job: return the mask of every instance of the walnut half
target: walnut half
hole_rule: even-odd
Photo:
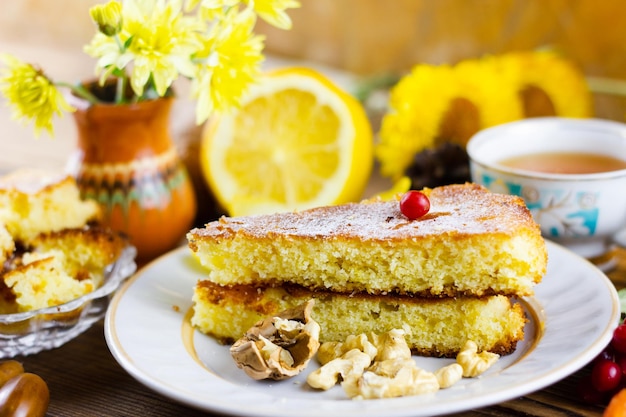
[[[244,370],[248,376],[256,380],[267,379],[281,380],[289,378],[298,374],[305,369],[309,361],[316,353],[320,345],[319,341],[320,325],[310,317],[315,300],[310,300],[299,306],[284,311],[273,317],[269,317],[259,322],[247,331],[245,335],[231,346],[230,352],[238,367]]]

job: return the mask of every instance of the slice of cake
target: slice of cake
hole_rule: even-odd
[[[90,222],[94,222],[102,219],[102,212],[97,202],[90,200],[83,200],[80,196],[80,192],[73,177],[34,170],[17,170],[0,178],[0,224],[4,225],[15,241],[26,243],[40,233],[65,229],[81,227]]]
[[[1,275],[2,287],[0,302],[0,310],[3,314],[33,310],[62,304],[86,294],[100,287],[103,282],[107,266],[114,263],[128,243],[125,237],[105,229],[93,228],[61,229],[60,230],[39,235],[32,239],[29,247],[15,253],[6,261]]]
[[[116,261],[129,243],[127,237],[119,233],[114,232],[106,228],[96,227],[82,227],[84,228],[64,229],[54,232],[43,233],[35,237],[31,243],[29,255],[44,258],[61,252],[63,256],[63,269],[76,280],[91,279],[97,289],[102,283],[106,267]]]
[[[188,233],[189,247],[208,271],[206,279],[198,282],[194,291],[194,314],[191,323],[201,331],[227,343],[237,339],[259,319],[314,298],[313,318],[321,325],[320,341],[340,341],[352,334],[383,333],[395,328],[407,329],[407,341],[414,352],[431,356],[454,356],[468,339],[476,342],[480,349],[503,354],[512,352],[523,337],[526,318],[515,298],[530,295],[546,271],[547,251],[539,229],[521,198],[491,193],[479,185],[463,184],[424,190],[430,200],[430,213],[416,220],[409,220],[400,211],[398,201],[373,200],[359,203],[317,208],[300,212],[221,219]]]
[[[188,234],[189,246],[203,265],[209,269],[209,280],[223,285],[242,284],[267,286],[293,283],[315,290],[328,290],[346,293],[355,291],[373,294],[394,293],[436,297],[471,295],[532,295],[534,285],[540,281],[546,269],[547,254],[539,228],[520,197],[491,193],[478,185],[464,184],[425,190],[431,201],[431,210],[425,217],[409,221],[400,211],[398,201],[374,201],[311,209],[300,212],[233,218],[222,218]]]
[[[512,302],[505,296],[426,298],[416,298],[408,296],[358,294],[346,294],[327,291],[311,291],[299,286],[285,285],[278,287],[258,287],[246,285],[222,286],[207,280],[198,282],[193,298],[195,312],[192,318],[192,325],[202,332],[218,339],[222,343],[231,344],[260,320],[301,304],[311,299],[316,299],[311,317],[321,326],[320,342],[340,341],[351,335],[374,333],[409,327],[405,338],[412,352],[420,355],[454,357],[468,340],[475,341],[481,351],[485,350],[503,355],[513,352],[517,343],[524,335],[523,328],[527,320],[520,305]]]
[[[0,313],[5,314],[28,311],[61,304],[93,291],[102,285],[109,266],[114,263],[129,244],[127,237],[97,225],[102,216],[101,207],[94,201],[82,199],[75,179],[66,175],[36,170],[17,170],[0,178]]]

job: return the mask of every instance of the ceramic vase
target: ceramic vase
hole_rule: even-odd
[[[75,177],[83,197],[98,200],[105,214],[104,223],[114,229],[126,233],[137,250],[137,258],[140,263],[146,262],[184,243],[185,235],[192,225],[196,212],[196,199],[191,181],[170,134],[169,119],[173,98],[167,97],[127,105],[101,104],[90,105],[74,97],[70,102],[78,109],[74,114],[77,130],[77,149],[68,163],[68,169]]]

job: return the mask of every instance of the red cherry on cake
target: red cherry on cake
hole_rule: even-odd
[[[424,216],[430,211],[430,201],[426,195],[419,191],[412,190],[405,193],[400,200],[400,211],[410,220],[414,220]]]

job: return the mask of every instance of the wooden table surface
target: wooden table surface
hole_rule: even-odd
[[[86,332],[62,347],[27,357],[19,358],[27,371],[37,373],[47,382],[51,392],[49,416],[203,416],[210,415],[187,407],[160,395],[135,380],[114,360],[104,340],[102,320]],[[30,128],[20,126],[10,119],[8,109],[0,106],[0,173],[23,167],[39,167],[49,169],[62,169],[68,156],[74,145],[74,129],[70,116],[56,122],[56,138],[43,137],[34,139]],[[601,416],[603,407],[582,404],[577,397],[576,385],[581,375],[589,370],[583,370],[551,386],[523,397],[490,407],[455,414],[462,417],[489,416]],[[5,43],[2,49],[37,57],[76,75],[90,73],[90,65],[69,57],[65,60],[59,59],[57,50],[54,56],[44,48],[31,47],[26,51],[23,46]],[[616,269],[608,274],[618,288],[626,286],[626,250],[615,250],[619,260]],[[180,132],[190,125],[194,114],[183,106],[175,110],[173,130]]]

